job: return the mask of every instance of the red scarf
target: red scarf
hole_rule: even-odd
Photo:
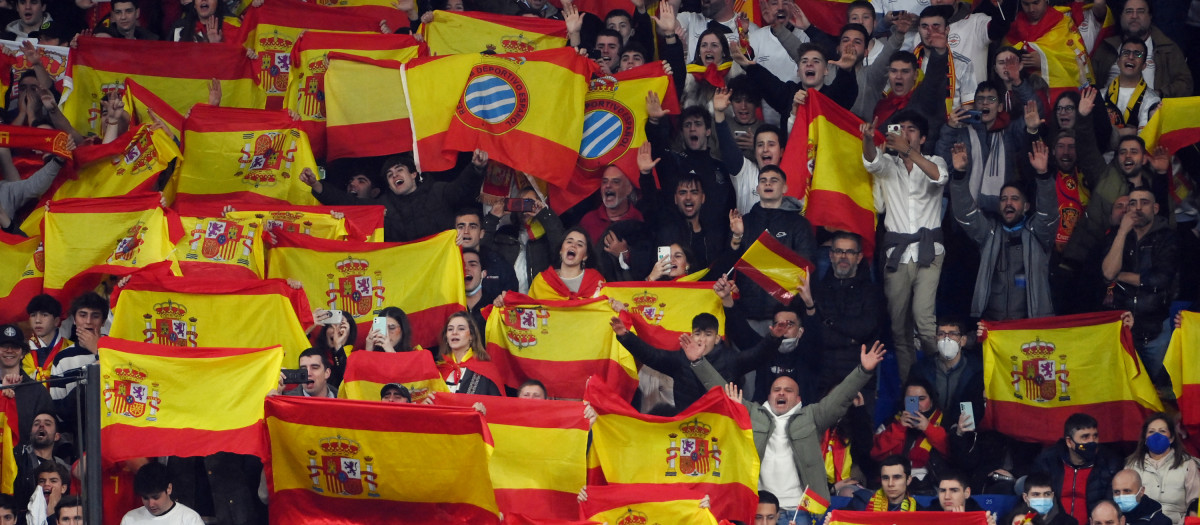
[[[465,369],[473,372],[492,381],[500,391],[500,395],[504,396],[505,383],[498,369],[492,361],[481,361],[473,354],[470,358],[460,363],[456,363],[451,359],[444,359],[436,365],[444,380],[453,379],[456,384],[462,385],[462,379],[465,374]]]
[[[688,64],[686,70],[698,81],[704,81],[717,88],[726,88],[725,78],[731,68],[731,62],[724,62],[719,67],[716,63],[703,66],[696,64]]]
[[[1060,252],[1064,249],[1078,221],[1083,215],[1088,196],[1086,187],[1082,185],[1080,176],[1078,172],[1070,174],[1059,172],[1056,181],[1057,202],[1060,214],[1060,218],[1055,241],[1056,250]]]
[[[889,93],[878,102],[873,115],[881,126],[898,110],[908,105],[910,99],[912,95],[911,89],[908,94],[901,96],[894,93]]]
[[[549,268],[541,273],[546,283],[559,295],[569,300],[589,299],[593,297],[596,293],[604,284],[603,277],[598,271],[591,269],[585,269],[578,292],[572,292],[557,273],[554,268]]]
[[[1039,22],[1035,24],[1031,23],[1023,11],[1018,13],[1007,37],[1007,41],[1011,43],[1028,42],[1035,42],[1060,23],[1064,17],[1062,13],[1052,7],[1047,7],[1046,13]]]

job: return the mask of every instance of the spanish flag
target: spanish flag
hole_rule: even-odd
[[[270,524],[277,525],[300,523],[376,523],[384,516],[413,525],[456,523],[497,523],[499,513],[488,470],[493,441],[482,415],[471,409],[283,396],[271,396],[265,403],[272,459],[265,473],[271,491]]]
[[[608,486],[591,486],[587,488],[587,500],[580,504],[580,514],[593,521],[613,524],[636,523],[652,523],[658,525],[717,525],[717,521],[710,509],[698,507],[705,494],[702,490],[679,485],[663,485],[652,487],[612,485]]]
[[[299,175],[306,168],[319,172],[307,137],[286,111],[243,109],[210,106],[205,104],[196,106],[185,121],[184,152],[194,161],[185,163],[171,180],[177,201],[219,202],[223,204],[256,203],[311,205],[319,204],[308,186],[299,181]]]
[[[1046,11],[1042,19],[1034,25],[1023,12],[1018,11],[1004,43],[1019,49],[1030,49],[1042,55],[1041,70],[1036,72],[1049,84],[1050,92],[1049,100],[1053,100],[1064,91],[1078,88],[1080,84],[1080,72],[1077,59],[1090,57],[1074,19],[1068,15],[1070,7],[1055,7]],[[1089,83],[1095,84],[1096,80],[1094,72],[1089,68],[1085,77]],[[1110,25],[1112,16],[1110,11],[1106,25]]]
[[[270,278],[297,278],[304,286],[304,291],[313,308],[345,310],[351,314],[358,325],[358,333],[365,337],[375,316],[386,306],[398,306],[406,312],[413,328],[413,343],[428,347],[438,346],[441,329],[449,315],[466,309],[461,253],[455,244],[456,232],[448,231],[418,241],[407,243],[371,243],[351,241],[335,241],[277,233],[278,243],[268,252]]]
[[[102,453],[105,460],[112,462],[149,456],[203,456],[221,452],[254,455],[266,460],[268,451],[262,424],[264,417],[263,400],[277,385],[284,350],[278,345],[262,348],[189,348],[185,352],[173,346],[142,343],[104,337],[99,341],[99,360],[102,385],[101,429]],[[195,381],[195,370],[204,370],[204,381]]]
[[[185,233],[175,247],[183,274],[188,277],[201,277],[247,279],[263,279],[265,271],[264,252],[264,231],[263,220],[255,218],[206,217],[180,217]]]
[[[254,61],[255,76],[259,87],[266,97],[266,107],[270,109],[280,109],[286,106],[284,96],[288,91],[291,68],[296,65],[291,61],[293,48],[301,33],[307,30],[327,31],[345,33],[368,33],[379,34],[379,19],[362,16],[350,11],[331,9],[322,5],[288,0],[275,0],[246,10],[243,26],[245,38],[242,46],[258,54]]]
[[[44,254],[41,237],[26,238],[0,231],[0,295],[6,298],[0,302],[0,324],[16,323],[27,320],[26,306],[29,300],[42,292],[43,284]]]
[[[812,515],[821,516],[827,512],[830,506],[830,502],[826,498],[814,491],[810,487],[806,487],[797,507],[802,508]]]
[[[721,389],[713,389],[676,417],[664,417],[639,414],[630,404],[596,377],[588,381],[585,398],[599,415],[592,427],[593,443],[589,456],[589,484],[623,485],[650,493],[662,486],[685,487],[710,496],[713,514],[720,519],[752,521],[758,503],[757,486],[759,471],[759,457],[754,444],[750,418],[745,408],[732,400]]]
[[[545,384],[550,395],[557,398],[582,399],[588,377],[597,375],[612,386],[627,401],[633,394],[638,382],[634,359],[617,341],[609,324],[613,311],[604,298],[570,301],[535,300],[512,291],[504,295],[505,306],[491,311],[487,319],[486,334],[488,351],[502,376],[507,377],[507,385],[516,389],[527,379],[536,379]]]
[[[1200,352],[1200,312],[1183,311],[1181,326],[1173,332],[1164,361],[1164,366],[1171,376],[1174,393],[1177,399],[1183,423],[1192,435],[1200,431],[1200,359],[1196,359]]]
[[[348,357],[343,381],[338,392],[338,398],[365,401],[379,401],[382,387],[390,383],[396,383],[405,386],[410,391],[412,403],[422,404],[433,393],[448,393],[449,389],[436,366],[431,352],[423,350],[396,352],[352,351]]]
[[[178,275],[179,269],[174,253],[175,242],[183,234],[177,217],[166,215],[160,206],[158,194],[148,194],[93,199],[79,198],[50,202],[43,223],[43,237],[45,245],[45,292],[65,302],[98,283],[103,274],[123,276],[147,269]]]
[[[475,11],[459,12],[438,10],[433,12],[433,21],[420,27],[420,33],[428,44],[430,53],[435,56],[457,54],[476,54],[485,52],[500,53],[519,53],[526,54],[536,51],[561,48],[567,45],[567,31],[565,22],[558,20],[519,16],[501,15]]]
[[[328,112],[326,127],[327,156],[330,160],[349,157],[384,156],[412,150],[412,127],[405,98],[394,94],[403,82],[400,70],[402,63],[394,60],[378,60],[331,52],[327,62],[328,69],[323,76],[328,96],[326,100]],[[364,104],[363,100],[371,100],[371,104]]]
[[[470,408],[476,403],[482,403],[486,411],[485,419],[496,445],[489,466],[492,484],[500,511],[505,514],[519,513],[529,518],[549,520],[575,518],[579,515],[578,492],[585,484],[586,470],[585,462],[589,427],[584,415],[584,404],[578,401],[536,400],[465,394],[437,394],[435,405]]]
[[[406,105],[409,109],[413,140],[413,151],[418,170],[423,172],[446,171],[455,168],[458,153],[445,147],[447,132],[454,117],[455,108],[467,83],[467,79],[473,67],[480,63],[481,56],[474,54],[460,54],[437,57],[420,57],[407,62],[401,70]]]
[[[282,280],[213,279],[161,277],[139,273],[113,294],[113,321],[110,336],[126,340],[178,347],[262,347],[281,345],[284,351],[284,366],[295,368],[300,352],[310,347],[303,326],[312,325],[312,315],[306,302]]]
[[[175,204],[175,209],[183,216],[210,217],[222,216],[237,219],[262,219],[267,230],[302,234],[329,240],[349,240],[379,242],[383,241],[383,229],[384,207],[380,205],[330,206],[301,206],[270,204],[238,204],[234,212],[223,213],[224,204],[219,202],[185,202]]]
[[[18,471],[14,450],[18,443],[19,438],[17,405],[15,401],[5,396],[0,396],[4,398],[0,402],[0,493],[12,495]]]
[[[1165,98],[1140,133],[1146,144],[1147,151],[1152,153],[1158,145],[1163,145],[1172,156],[1181,149],[1200,142],[1200,127],[1190,115],[1196,115],[1200,108],[1200,97],[1187,97],[1183,98]],[[1187,199],[1191,192],[1195,191],[1194,183],[1183,170],[1172,169],[1168,183],[1171,205],[1175,206]]]
[[[186,113],[193,105],[207,101],[211,79],[218,79],[222,88],[221,106],[229,107],[262,108],[264,103],[263,93],[254,86],[254,69],[243,48],[231,45],[199,45],[189,42],[169,42],[81,37],[71,52],[69,69],[73,85],[62,104],[63,113],[81,134],[100,134],[101,100],[107,96],[123,97],[125,79],[130,78],[159,96],[177,112]]]
[[[147,124],[151,125],[156,122],[150,115],[152,111],[167,127],[171,137],[177,140],[181,138],[184,121],[184,116],[160,97],[131,78],[126,78],[125,83],[124,105],[131,118],[131,125]]]
[[[840,34],[841,29],[846,23],[848,6],[854,0],[796,0],[796,5],[801,8],[804,14],[814,26],[825,33],[833,35]],[[757,19],[751,17],[759,26],[764,25],[759,14]]]
[[[563,47],[514,55],[478,55],[468,74],[445,136],[444,149],[452,151],[471,151],[477,148],[487,151],[493,160],[559,187],[567,187],[577,160],[584,129],[584,103],[590,77],[597,67],[591,60],[578,54],[574,48]]]
[[[986,512],[981,511],[965,512],[943,512],[927,511],[905,512],[879,512],[835,510],[830,514],[829,525],[922,525],[930,523],[937,523],[941,525],[986,525],[987,521]]]
[[[721,301],[713,290],[712,284],[707,282],[631,282],[606,283],[600,294],[624,303],[631,316],[633,328],[640,338],[656,348],[673,349],[679,348],[679,337],[683,334],[692,332],[692,320],[697,314],[708,313],[716,317],[722,328],[718,331],[723,337],[725,316]]]
[[[1123,326],[1120,317],[1122,312],[1108,311],[1095,313],[1002,322],[983,322],[988,334],[984,343],[985,391],[989,406],[982,424],[1018,439],[1050,443],[1061,437],[1062,422],[1072,413],[1086,412],[1105,422],[1113,430],[1102,435],[1106,441],[1135,441],[1142,438],[1139,424],[1148,413],[1164,410],[1153,385],[1134,349],[1129,329]]]
[[[783,304],[789,304],[796,290],[809,278],[813,265],[801,256],[779,242],[768,232],[764,231],[735,264],[735,268],[740,271]]]
[[[859,234],[863,239],[863,253],[873,253],[875,235],[876,215],[873,192],[873,178],[860,162],[862,143],[859,127],[861,122],[854,114],[832,102],[828,97],[814,90],[797,111],[797,125],[793,126],[790,141],[791,147],[785,150],[781,163],[783,170],[790,175],[789,195],[806,201],[804,215],[815,226],[822,226],[835,231],[847,231]]]

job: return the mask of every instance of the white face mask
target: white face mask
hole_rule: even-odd
[[[942,358],[948,361],[955,359],[958,355],[961,349],[958,341],[950,338],[944,338],[937,341],[937,349]]]
[[[779,349],[779,353],[784,354],[792,352],[796,348],[798,344],[799,338],[784,338],[781,343]]]

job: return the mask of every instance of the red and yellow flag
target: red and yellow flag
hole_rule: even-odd
[[[751,424],[747,409],[714,388],[676,417],[664,417],[639,414],[628,403],[595,377],[588,381],[586,399],[599,415],[592,427],[593,444],[589,454],[589,484],[625,485],[651,493],[662,486],[685,487],[710,496],[713,514],[722,519],[751,522],[757,507],[757,483],[759,475],[759,457],[754,444]]]
[[[244,47],[255,52],[257,56],[253,61],[257,84],[266,97],[266,107],[270,109],[280,109],[286,106],[284,96],[288,91],[291,68],[296,65],[291,61],[293,48],[301,33],[307,30],[347,33],[379,34],[379,19],[362,16],[351,11],[334,9],[306,2],[286,0],[275,0],[246,10],[243,26]]]
[[[0,488],[0,493],[12,495],[18,472],[18,468],[14,453],[15,447],[19,445],[18,417],[16,401],[5,396],[0,396],[4,398],[0,402],[0,448]]]
[[[1196,359],[1200,354],[1200,313],[1183,310],[1181,326],[1174,330],[1164,360],[1164,365],[1172,380],[1173,391],[1177,399],[1183,423],[1190,433],[1194,434],[1200,431],[1200,359]]]
[[[328,68],[324,75],[324,83],[328,88],[326,101],[328,112],[326,127],[327,156],[330,160],[348,157],[382,156],[411,151],[413,143],[409,109],[404,97],[394,96],[397,89],[402,87],[401,62],[393,60],[378,60],[331,52],[327,60]],[[363,104],[362,100],[373,100],[372,104]]]
[[[622,398],[629,400],[638,384],[636,368],[633,358],[617,341],[609,324],[613,311],[604,298],[570,301],[537,300],[509,291],[505,296],[505,306],[491,311],[487,319],[486,334],[488,351],[508,386],[516,388],[529,379],[536,379],[545,384],[549,394],[556,398],[582,399],[587,378],[595,375],[614,387]]]
[[[846,23],[848,6],[854,0],[794,0],[812,24],[822,31],[828,34],[840,34],[841,29]],[[752,18],[758,25],[762,26],[761,17],[761,11],[758,10],[758,19]]]
[[[579,515],[578,492],[585,484],[586,468],[585,463],[588,438],[588,422],[584,417],[584,404],[577,401],[536,400],[465,394],[438,394],[435,399],[436,405],[470,408],[476,403],[482,403],[486,410],[485,418],[495,445],[489,466],[491,479],[500,511],[505,514],[516,513],[538,520],[573,519]]]
[[[102,455],[109,462],[151,456],[202,456],[223,452],[253,455],[266,459],[268,451],[262,424],[264,417],[263,399],[277,386],[283,355],[283,349],[277,345],[265,348],[190,348],[184,351],[177,347],[133,342],[104,336],[99,343],[99,359],[103,400],[101,420]],[[204,381],[195,381],[195,370],[204,370]]]
[[[624,303],[632,319],[632,326],[639,337],[654,347],[668,349],[679,349],[679,336],[692,332],[692,320],[697,314],[706,313],[714,315],[720,324],[719,334],[724,335],[725,316],[721,301],[709,282],[641,282],[626,282],[606,283],[600,294]]]
[[[1106,422],[1105,441],[1130,441],[1141,439],[1138,426],[1146,414],[1164,410],[1153,385],[1134,348],[1129,329],[1122,324],[1120,312],[1104,312],[1002,322],[984,322],[987,333],[984,343],[985,389],[988,407],[983,424],[1015,438],[1028,441],[1053,442],[1062,436],[1062,423],[1071,413],[1086,412]]]
[[[163,121],[172,137],[181,139],[184,120],[184,115],[168,104],[160,97],[131,78],[126,78],[125,83],[125,89],[124,100],[125,108],[131,117],[131,125],[146,124],[151,125],[156,122],[151,116],[151,112]]]
[[[0,295],[6,298],[0,302],[0,324],[16,323],[27,319],[26,306],[29,300],[42,292],[43,284],[44,254],[40,237],[26,238],[0,231]]]
[[[176,251],[183,274],[188,277],[201,277],[245,279],[262,279],[265,275],[263,221],[257,218],[209,217],[181,217],[185,234],[177,244]]]
[[[964,512],[943,512],[927,511],[905,512],[879,512],[835,510],[830,514],[829,525],[923,525],[929,523],[935,523],[949,525],[986,525],[988,521],[985,512],[980,511]]]
[[[639,523],[651,523],[659,525],[717,525],[717,521],[710,509],[698,506],[705,495],[701,490],[679,485],[662,485],[653,487],[616,485],[604,486],[588,486],[587,491],[587,500],[580,504],[580,514],[592,521],[612,524]]]
[[[45,254],[45,292],[66,302],[82,291],[95,286],[103,274],[123,276],[145,269],[178,275],[179,269],[174,253],[175,242],[183,234],[177,217],[164,213],[156,193],[92,199],[83,198],[54,201],[49,204],[43,224],[43,234]]]
[[[1152,152],[1160,145],[1164,147],[1173,155],[1183,148],[1200,142],[1200,125],[1192,115],[1200,114],[1200,96],[1180,98],[1164,98],[1159,106],[1140,133],[1146,144],[1147,151]],[[1183,170],[1172,169],[1168,183],[1171,205],[1177,205],[1187,199],[1195,189],[1193,182]]]
[[[818,516],[824,515],[828,510],[830,506],[830,502],[825,497],[808,487],[806,487],[797,507],[804,509],[811,514]]]
[[[863,238],[863,253],[872,253],[875,235],[876,213],[872,191],[873,179],[860,162],[862,143],[859,127],[861,122],[854,114],[832,102],[828,97],[815,91],[798,110],[797,125],[792,127],[791,146],[785,150],[781,163],[783,170],[790,175],[789,195],[806,201],[804,215],[815,226],[856,233]]]
[[[184,162],[171,181],[178,201],[219,202],[237,207],[240,202],[248,203],[314,205],[319,204],[308,186],[298,180],[300,173],[306,168],[319,172],[306,135],[285,111],[241,109],[205,105],[195,106],[185,122],[184,151],[191,162]]]
[[[380,205],[330,206],[304,206],[261,204],[238,204],[235,211],[223,213],[224,204],[217,202],[185,202],[176,204],[175,208],[183,216],[221,216],[238,219],[248,219],[257,218],[263,220],[267,230],[302,234],[329,240],[349,240],[381,242],[383,238],[384,207]]]
[[[215,279],[159,277],[142,273],[134,276],[123,288],[118,288],[113,295],[113,321],[110,336],[126,340],[167,346],[186,347],[251,348],[281,345],[284,351],[284,366],[295,368],[301,352],[310,346],[303,327],[312,324],[312,315],[305,300],[282,280]]]
[[[298,279],[304,286],[304,292],[313,308],[345,310],[353,316],[362,337],[369,331],[372,320],[386,306],[398,306],[406,312],[413,328],[413,343],[428,347],[437,346],[441,329],[449,315],[465,309],[465,289],[460,250],[455,244],[456,232],[448,231],[418,241],[407,243],[371,243],[351,241],[335,241],[277,233],[278,243],[269,252],[269,277]]]
[[[165,102],[181,114],[186,113],[193,105],[207,101],[211,79],[218,79],[222,89],[221,105],[229,107],[263,108],[264,102],[263,93],[254,86],[254,72],[244,50],[239,45],[199,46],[192,43],[80,37],[76,48],[71,51],[70,70],[73,86],[62,103],[63,113],[81,133],[100,135],[101,101],[108,96],[123,97],[127,77],[162,97]]]
[[[66,133],[61,131],[23,126],[13,126],[0,124],[0,147],[12,149],[31,149],[53,154],[66,159],[72,159],[72,151],[67,149],[68,137]]]
[[[501,15],[475,11],[459,12],[438,10],[433,12],[433,21],[420,27],[420,33],[428,44],[430,53],[436,56],[456,54],[476,54],[488,51],[495,53],[521,53],[526,54],[536,51],[561,48],[567,45],[567,29],[564,21],[532,17]]]
[[[385,515],[412,525],[456,523],[497,523],[498,509],[488,470],[493,441],[482,415],[472,409],[282,396],[271,396],[265,403],[272,459],[265,473],[271,491],[270,524],[277,525],[300,523],[376,523]]]
[[[382,388],[389,383],[396,383],[404,386],[410,391],[412,403],[423,404],[431,393],[448,393],[449,389],[436,366],[431,351],[418,350],[406,352],[394,352],[354,351],[348,356],[344,377],[338,392],[338,398],[365,401],[379,401]]]
[[[1004,43],[1020,50],[1028,48],[1041,55],[1041,70],[1037,71],[1048,84],[1050,89],[1049,99],[1054,100],[1064,91],[1078,88],[1081,84],[1078,57],[1089,58],[1089,54],[1073,17],[1069,15],[1070,7],[1055,7],[1046,11],[1042,19],[1036,24],[1032,24],[1023,12],[1018,12]],[[1086,76],[1088,83],[1095,85],[1096,80],[1095,73],[1089,67]],[[1110,11],[1104,26],[1111,25],[1112,16]],[[1106,76],[1108,72],[1100,72]]]
[[[789,304],[796,291],[809,277],[813,265],[801,256],[779,242],[768,232],[764,231],[735,264],[735,268],[740,271],[783,304]]]

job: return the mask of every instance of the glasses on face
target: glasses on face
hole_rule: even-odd
[[[979,96],[975,98],[976,103],[995,103],[999,101],[998,96]]]
[[[1145,52],[1137,50],[1124,49],[1120,51],[1120,57],[1129,57],[1136,58],[1140,59],[1145,57]]]
[[[860,254],[862,252],[859,250],[832,249],[831,253],[837,256],[852,256]]]
[[[936,338],[955,337],[961,337],[963,333],[956,331],[936,331]]]
[[[1055,108],[1056,113],[1072,113],[1078,108],[1074,105],[1067,105],[1063,106],[1059,106]]]

